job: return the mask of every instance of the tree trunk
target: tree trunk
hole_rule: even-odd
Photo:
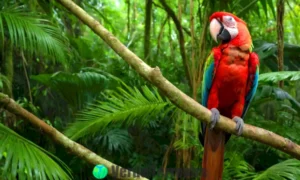
[[[152,9],[152,0],[147,0],[145,1],[146,11],[145,25],[144,38],[144,60],[147,62],[149,62],[151,58],[150,57],[150,52],[151,48],[150,44],[151,30],[151,25]]]
[[[4,81],[3,86],[3,92],[7,94],[9,97],[13,98],[13,93],[12,88],[13,90],[14,69],[13,52],[13,47],[10,41],[9,40],[5,40],[4,45],[5,46],[0,49],[3,49],[3,53],[1,59],[2,57],[1,71],[0,73],[4,75],[6,77],[7,81]],[[4,124],[8,127],[13,128],[16,121],[16,116],[12,113],[6,110],[2,113],[6,113],[5,114]]]
[[[283,71],[284,69],[284,27],[283,23],[284,13],[284,0],[277,0],[277,35],[278,53],[278,71]],[[283,88],[284,84],[284,81],[280,81],[279,83],[279,87],[282,88]]]
[[[177,18],[175,13],[167,4],[165,0],[160,0],[161,3],[165,10],[168,14],[173,20],[177,30],[178,31],[179,39],[178,38],[179,44],[180,52],[182,59],[184,67],[185,73],[190,89],[190,91],[192,87],[191,78],[189,63],[186,55],[185,44],[184,36],[183,31],[183,29],[179,19]]]
[[[130,8],[131,4],[130,0],[127,0],[127,31],[129,35],[130,29],[130,18],[131,20],[130,15],[131,17],[130,13],[131,7]]]
[[[12,45],[9,41],[5,41],[4,47],[3,48],[2,61],[2,65],[1,70],[2,70],[1,74],[2,74],[6,77],[8,81],[4,87],[3,90],[3,92],[9,95],[9,97],[13,98],[12,86],[13,82],[14,72],[13,53],[13,49]]]

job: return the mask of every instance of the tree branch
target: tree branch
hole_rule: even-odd
[[[94,165],[101,164],[108,168],[108,173],[113,176],[117,176],[114,174],[112,169],[115,168],[119,167],[119,173],[121,173],[117,175],[119,179],[125,179],[144,180],[148,180],[148,179],[141,176],[140,174],[138,178],[128,178],[129,176],[126,175],[126,173],[130,173],[132,177],[133,172],[126,170],[124,174],[120,170],[122,167],[116,165],[99,156],[93,152],[81,145],[73,141],[61,133],[57,130],[40,119],[17,104],[14,100],[10,98],[6,95],[2,93],[0,93],[0,107],[4,108],[10,112],[18,116],[23,118],[42,130],[47,134],[55,141],[63,146],[72,153],[77,156]]]
[[[119,55],[144,78],[149,81],[164,93],[172,102],[174,104],[181,109],[186,112],[190,114],[196,118],[204,122],[209,123],[210,121],[211,113],[210,111],[182,92],[172,84],[165,78],[162,75],[158,67],[152,68],[146,64],[137,56],[127,48],[114,36],[108,31],[97,21],[92,17],[85,12],[85,11],[70,0],[56,0],[69,10],[75,15],[84,23],[88,26],[97,34]],[[261,128],[246,124],[245,124],[243,133],[240,135],[246,138],[251,139],[276,148],[293,156],[300,160],[300,146],[295,143],[272,132]],[[236,123],[230,119],[223,116],[221,116],[220,121],[216,124],[216,128],[232,134],[236,133],[235,129]]]
[[[31,92],[30,82],[28,76],[27,69],[26,71],[26,66],[27,64],[26,59],[24,55],[23,50],[21,50],[21,54],[23,66],[24,72],[25,77],[27,85],[29,97],[30,102],[33,103],[33,100]]]
[[[189,29],[183,26],[182,27],[182,28],[188,36],[191,36],[191,33]],[[165,9],[159,5],[157,4],[153,1],[152,2],[152,3],[154,6],[159,8],[165,11]]]
[[[283,71],[284,69],[284,33],[284,28],[283,24],[284,16],[284,0],[277,0],[277,34],[278,52],[278,71]],[[279,87],[282,88],[283,88],[284,82],[285,81],[280,81],[279,83]]]
[[[160,48],[160,46],[161,40],[163,36],[163,34],[164,28],[168,20],[169,16],[167,16],[163,22],[160,29],[159,35],[157,39],[157,47],[156,58],[155,58],[156,60],[159,54]]]
[[[173,10],[169,7],[165,1],[166,0],[160,0],[161,3],[165,10],[168,14],[173,20],[177,30],[178,30],[179,38],[179,43],[180,51],[183,63],[185,70],[185,72],[188,82],[189,85],[192,89],[191,74],[189,67],[188,60],[186,56],[185,48],[184,43],[185,45],[184,35],[182,29],[183,29],[181,24]]]

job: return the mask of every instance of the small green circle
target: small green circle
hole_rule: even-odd
[[[96,179],[102,179],[106,177],[108,173],[108,169],[103,165],[96,165],[93,170],[93,174]]]

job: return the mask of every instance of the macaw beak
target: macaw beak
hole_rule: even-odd
[[[210,25],[210,32],[212,37],[216,42],[220,41],[225,42],[229,42],[231,40],[231,36],[229,32],[219,20],[214,18],[214,19],[211,20]]]

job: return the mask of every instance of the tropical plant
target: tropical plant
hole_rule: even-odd
[[[1,170],[0,168],[1,176],[0,174],[1,179],[17,179],[15,178],[24,179],[54,179],[52,180],[61,179],[66,180],[71,178],[71,171],[65,163],[60,160],[55,156],[32,142],[20,136],[5,126],[0,122],[0,140],[1,144],[0,149],[0,160]]]
[[[0,91],[14,98],[17,103],[49,124],[103,157],[126,168],[146,168],[150,166],[160,169],[172,168],[201,167],[203,148],[198,141],[199,121],[171,104],[159,91],[150,85],[141,77],[96,35],[56,1],[36,0],[9,0],[0,2]],[[285,1],[284,36],[284,71],[279,72],[277,56],[278,52],[276,17],[278,13],[275,0],[254,0],[210,1],[180,0],[176,1],[158,0],[136,1],[84,0],[73,0],[82,8],[98,20],[127,47],[153,67],[158,66],[165,77],[177,87],[200,103],[200,97],[203,66],[212,47],[216,45],[208,35],[209,15],[215,11],[231,11],[246,21],[253,39],[254,50],[260,57],[260,74],[258,90],[245,118],[245,122],[270,130],[299,143],[300,113],[299,35],[299,0]],[[57,178],[68,179],[72,170],[73,179],[92,179],[92,166],[76,157],[44,136],[38,128],[31,127],[29,123],[9,112],[1,109],[0,123],[0,179],[29,178],[46,179]],[[223,179],[299,179],[299,162],[282,152],[247,139],[232,136],[226,146]],[[168,174],[164,179],[175,179],[174,175]],[[285,85],[279,87],[278,83],[283,81]],[[161,176],[147,178],[161,179]]]
[[[166,115],[170,109],[175,107],[173,107],[168,100],[164,100],[159,94],[157,90],[152,91],[146,86],[141,87],[141,91],[136,88],[132,88],[126,85],[125,86],[126,89],[118,88],[118,91],[109,91],[103,94],[105,101],[98,101],[92,104],[83,111],[79,113],[78,112],[77,121],[68,128],[65,133],[72,139],[75,140],[87,136],[93,136],[96,132],[100,132],[106,128],[110,124],[116,125],[116,124],[129,126],[137,124],[143,127],[151,126],[151,117],[155,117],[162,112]]]
[[[284,161],[274,165],[269,168],[255,177],[254,180],[265,180],[284,179],[292,180],[295,179],[299,179],[300,177],[300,168],[299,170],[300,165],[299,161],[294,159],[290,159],[285,161]]]
[[[0,34],[2,46],[3,48],[5,41],[9,42],[14,46],[22,49],[29,53],[29,55],[40,55],[52,57],[55,61],[62,62],[66,62],[67,57],[66,56],[67,48],[66,43],[69,41],[63,36],[58,28],[52,25],[50,21],[38,15],[27,10],[21,6],[17,6],[11,5],[9,6],[1,6],[2,8],[0,11]],[[6,4],[3,1],[2,4]]]

